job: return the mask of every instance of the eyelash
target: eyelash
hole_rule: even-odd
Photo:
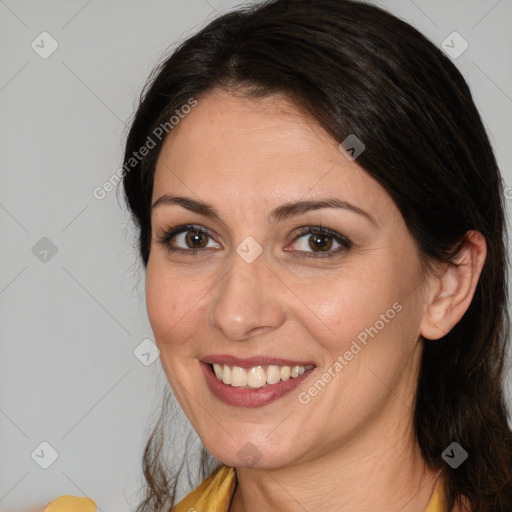
[[[294,242],[305,235],[310,234],[312,235],[319,234],[325,235],[337,241],[342,246],[333,251],[316,253],[312,252],[297,251],[300,257],[325,258],[331,258],[340,253],[347,251],[352,247],[352,243],[349,239],[333,230],[319,226],[311,226],[302,228],[292,242]],[[191,224],[176,226],[170,226],[157,235],[157,242],[163,245],[171,253],[175,253],[188,254],[194,256],[198,255],[203,251],[208,249],[205,248],[185,249],[173,247],[169,244],[175,236],[184,232],[192,231],[213,238],[206,229]]]

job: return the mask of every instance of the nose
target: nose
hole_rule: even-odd
[[[285,297],[282,282],[275,276],[275,270],[271,270],[263,252],[254,262],[248,263],[234,251],[230,261],[230,267],[225,276],[212,292],[213,296],[208,313],[210,326],[221,331],[225,338],[235,341],[244,341],[277,328],[283,324],[286,320]]]

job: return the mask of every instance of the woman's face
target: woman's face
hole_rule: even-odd
[[[367,448],[393,432],[405,431],[411,426],[411,410],[421,356],[420,325],[426,308],[417,249],[399,211],[385,190],[339,149],[337,142],[315,123],[305,119],[285,98],[246,99],[218,91],[203,96],[166,139],[157,163],[152,202],[152,239],[146,277],[146,294],[148,314],[168,380],[180,404],[207,449],[222,462],[234,466],[276,467],[299,463],[339,450],[355,448],[364,440]],[[220,382],[208,363],[215,361],[227,369],[219,377],[238,386]],[[193,224],[162,243],[169,228]],[[330,207],[312,206],[315,201],[331,201]],[[315,365],[296,378],[301,366]]]

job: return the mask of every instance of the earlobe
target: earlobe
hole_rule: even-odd
[[[434,282],[427,300],[425,313],[421,324],[420,333],[423,338],[436,341],[446,335],[460,320],[471,304],[487,254],[487,250],[485,238],[480,232],[473,230],[467,232],[460,254],[455,262],[445,264],[439,268],[440,272],[430,277]]]

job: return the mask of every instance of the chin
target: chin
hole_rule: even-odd
[[[211,446],[207,443],[205,446],[209,453],[225,465],[243,468],[268,469],[273,469],[286,466],[292,464],[297,455],[296,448],[289,446],[289,452],[286,451],[287,447],[278,442],[280,450],[276,452],[276,446],[266,440],[256,436],[252,438],[247,437],[243,440],[231,439],[229,445],[225,446],[220,445],[218,441],[213,441]],[[262,446],[264,440],[266,446]]]

